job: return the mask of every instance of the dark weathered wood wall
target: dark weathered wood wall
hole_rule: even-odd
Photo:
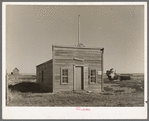
[[[39,83],[42,90],[44,90],[48,91],[53,92],[53,62],[51,61],[44,63],[38,66],[37,66],[36,70],[37,69],[36,73],[37,71],[37,83]],[[42,76],[42,70],[43,72],[43,79]]]
[[[54,84],[53,82],[54,90],[54,91],[71,90],[73,90],[73,65],[81,65],[90,69],[92,68],[96,69],[96,73],[97,81],[96,79],[97,83],[95,84],[90,84],[86,82],[85,89],[86,90],[100,90],[101,92],[101,76],[97,74],[99,72],[97,71],[102,71],[102,65],[101,67],[102,62],[101,57],[101,53],[100,49],[86,48],[72,48],[53,46],[53,78]],[[68,67],[68,84],[66,85],[60,84],[60,68],[62,67]],[[83,77],[86,78],[87,78],[87,76]],[[83,60],[85,61],[80,61],[82,60],[81,59]],[[90,78],[87,79],[90,80]],[[80,59],[80,60],[76,60],[79,59]]]

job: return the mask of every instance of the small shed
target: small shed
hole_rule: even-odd
[[[14,72],[10,74],[16,75],[19,75],[19,69],[18,68],[14,68],[13,71]]]
[[[103,56],[104,48],[96,47],[86,47],[81,44],[77,45],[79,46],[63,46],[53,45],[52,48],[52,59],[48,61],[36,66],[37,82],[40,85],[41,89],[52,92],[65,91],[79,90],[83,90],[94,91],[92,90],[102,91],[103,89]]]

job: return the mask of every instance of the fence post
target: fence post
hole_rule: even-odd
[[[7,78],[8,74],[7,76],[7,69],[6,71],[5,79],[6,81],[6,105],[8,105],[8,76]]]

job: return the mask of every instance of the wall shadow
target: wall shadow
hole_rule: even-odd
[[[9,85],[8,88],[12,91],[18,91],[24,93],[30,92],[33,93],[47,93],[50,91],[41,90],[39,84],[38,84],[34,82],[23,82],[13,85]]]

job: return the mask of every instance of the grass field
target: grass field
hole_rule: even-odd
[[[22,79],[24,78],[20,79],[18,79],[16,84],[15,81],[9,80],[8,102],[8,106],[69,106],[74,107],[78,106],[83,107],[81,106],[90,107],[98,106],[100,107],[104,106],[111,107],[126,107],[133,106],[137,107],[144,106],[144,79],[135,79],[122,81],[114,81],[110,82],[108,79],[104,79],[104,92],[99,92],[79,91],[72,91],[68,92],[68,91],[63,92],[51,93],[45,92],[41,92],[38,84],[35,83],[36,79],[29,78]]]

